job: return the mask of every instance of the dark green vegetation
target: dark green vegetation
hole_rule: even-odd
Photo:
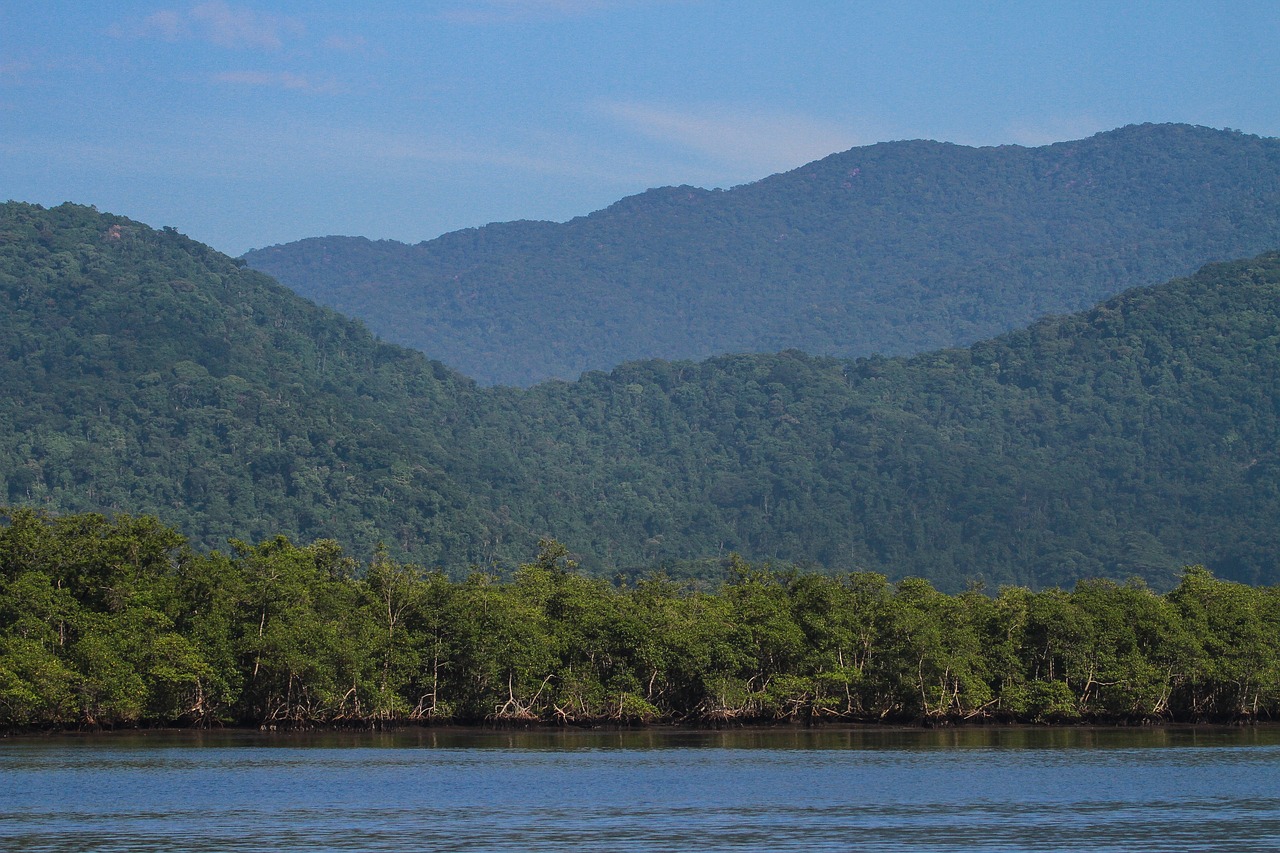
[[[985,343],[911,358],[842,360],[796,354],[724,357],[700,363],[642,362],[528,389],[483,389],[415,353],[377,342],[358,325],[307,303],[265,277],[183,236],[69,204],[50,210],[14,203],[0,207],[0,342],[5,352],[0,420],[0,471],[9,502],[54,510],[150,513],[164,518],[205,549],[282,534],[297,542],[331,538],[364,558],[382,541],[393,557],[462,574],[468,565],[515,564],[545,536],[564,542],[593,576],[637,575],[658,564],[676,576],[720,576],[717,558],[736,550],[749,559],[928,578],[942,589],[962,590],[968,581],[1071,587],[1079,578],[1140,576],[1160,590],[1173,586],[1181,565],[1202,564],[1229,580],[1276,584],[1280,526],[1280,255],[1208,267],[1193,277],[1129,292],[1083,314],[1049,319]]]
[[[568,223],[514,222],[457,232],[417,245],[339,237],[307,240],[247,253],[248,262],[310,298],[364,320],[386,339],[419,349],[485,383],[529,384],[550,377],[569,378],[638,358],[698,359],[729,352],[774,352],[790,348],[836,356],[895,355],[968,344],[1027,324],[1047,314],[1082,310],[1127,288],[1190,273],[1207,261],[1250,256],[1280,247],[1280,141],[1182,125],[1141,125],[1040,148],[975,148],[921,141],[888,143],[855,149],[725,192],[683,187],[652,190]]]
[[[54,519],[19,510],[0,533],[0,727],[166,724],[357,724],[385,721],[504,721],[578,724],[671,721],[706,724],[790,719],[876,721],[1232,721],[1273,719],[1280,709],[1280,590],[1224,583],[1201,568],[1188,569],[1172,592],[1160,597],[1141,584],[1083,581],[1071,592],[1005,587],[993,599],[975,590],[949,597],[918,578],[890,585],[883,576],[861,573],[833,577],[763,570],[730,558],[728,583],[714,593],[687,591],[658,575],[621,589],[581,575],[552,541],[507,584],[481,572],[458,583],[378,555],[361,567],[330,541],[297,548],[282,537],[256,546],[236,545],[230,556],[192,554],[178,534],[149,518],[70,516]]]
[[[413,353],[377,343],[362,326],[300,299],[265,276],[168,229],[160,231],[85,207],[66,204],[51,210],[12,202],[0,209],[0,388],[0,469],[9,501],[61,508],[160,512],[204,544],[222,545],[231,535],[255,540],[280,531],[313,539],[328,531],[366,552],[382,538],[416,551],[426,563],[461,555],[475,530],[470,494],[458,490],[439,469],[446,457],[451,471],[467,469],[454,452],[453,423],[472,383]]]
[[[953,591],[979,575],[991,583],[1069,586],[1080,578],[1138,576],[1167,589],[1178,566],[1202,562],[1224,577],[1275,584],[1280,546],[1280,254],[1209,268],[1191,278],[1128,292],[1087,313],[1042,321],[1029,329],[962,349],[903,359],[819,360],[796,353],[715,359],[699,364],[642,363],[509,395],[520,413],[511,442],[530,455],[521,486],[508,491],[511,512],[595,557],[623,551],[623,565],[731,550],[762,557],[928,578]]]

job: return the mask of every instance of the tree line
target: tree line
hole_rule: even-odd
[[[544,539],[536,558],[503,577],[477,568],[461,580],[393,559],[383,550],[360,562],[329,540],[298,546],[282,536],[253,545],[234,542],[228,552],[198,553],[173,529],[150,516],[51,515],[12,508],[0,533],[0,728],[242,725],[281,726],[465,723],[562,725],[731,724],[774,722],[1075,722],[1250,721],[1274,718],[1280,709],[1280,589],[1226,582],[1200,567],[1187,568],[1175,588],[1161,596],[1139,582],[1081,581],[1071,590],[1013,587],[948,595],[917,578],[894,583],[866,571],[831,577],[726,558],[723,581],[714,588],[683,585],[659,573],[616,585],[581,573],[563,544]]]

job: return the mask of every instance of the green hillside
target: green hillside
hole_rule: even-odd
[[[634,564],[735,550],[752,556],[931,578],[951,589],[979,576],[991,583],[1070,584],[1083,577],[1138,575],[1166,587],[1181,564],[1203,563],[1236,580],[1275,582],[1280,551],[1280,447],[1280,255],[1209,267],[1194,277],[1126,293],[1086,313],[1051,319],[973,347],[901,359],[834,360],[788,352],[767,356],[736,356],[695,363],[645,362],[509,395],[521,416],[510,421],[527,464],[521,490],[507,496],[513,513],[578,546],[586,556]]]
[[[951,591],[971,582],[1067,585],[1082,577],[1139,575],[1159,588],[1171,587],[1181,566],[1201,562],[1226,579],[1275,584],[1280,550],[1280,254],[1207,267],[1195,276],[1125,293],[1085,313],[1055,318],[974,346],[906,358],[835,359],[792,352],[691,362],[646,361],[528,389],[482,388],[416,353],[378,342],[359,325],[308,303],[259,274],[180,235],[70,204],[51,209],[11,202],[0,209],[0,340],[7,353],[0,424],[0,472],[9,502],[60,511],[153,512],[206,548],[284,534],[301,541],[332,537],[361,559],[382,541],[396,557],[462,572],[469,564],[526,560],[542,536],[556,537],[593,573],[606,576],[661,564],[675,574],[718,575],[729,553],[823,568],[924,576]]]
[[[442,470],[466,469],[450,420],[471,384],[442,366],[373,339],[362,326],[298,298],[262,274],[181,235],[70,204],[52,209],[10,202],[0,208],[0,347],[7,356],[0,365],[0,483],[9,502],[71,510],[155,512],[205,545],[224,545],[228,536],[256,539],[282,533],[306,539],[333,535],[365,551],[384,538],[430,562],[467,556],[468,539],[478,539],[472,493],[456,488]]]
[[[699,359],[729,353],[789,350],[844,357],[908,354],[971,343],[1030,323],[1047,314],[1082,310],[1129,287],[1189,274],[1207,261],[1251,256],[1280,246],[1280,141],[1185,125],[1141,125],[1040,148],[1009,146],[974,148],[925,141],[895,142],[856,148],[726,192],[679,187],[651,190],[569,223],[513,222],[456,232],[415,246],[343,236],[312,239],[250,252],[247,261],[310,299],[361,319],[385,339],[422,350],[483,383],[524,385],[644,358]]]

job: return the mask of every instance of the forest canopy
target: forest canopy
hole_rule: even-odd
[[[892,584],[881,574],[855,573],[827,577],[726,559],[726,581],[715,590],[691,590],[657,573],[622,587],[580,574],[563,545],[550,540],[506,582],[479,570],[458,582],[380,553],[362,564],[329,540],[299,546],[280,536],[255,545],[235,543],[230,553],[196,553],[177,532],[150,517],[54,516],[12,509],[0,533],[0,728],[247,724],[277,727],[455,722],[575,725],[674,723],[709,725],[783,721],[933,722],[1238,721],[1273,719],[1280,708],[1280,590],[1225,582],[1200,567],[1187,568],[1172,591],[1160,596],[1139,582],[1081,581],[1071,591],[1012,588],[947,595],[915,577]]]
[[[605,579],[662,566],[675,578],[700,574],[728,554],[828,571],[923,577],[953,593],[972,583],[1071,588],[1080,579],[1140,577],[1161,592],[1178,584],[1182,565],[1203,564],[1221,578],[1266,585],[1280,581],[1280,456],[1280,254],[1208,266],[1192,277],[1128,291],[1082,313],[1051,318],[969,347],[900,358],[835,359],[790,351],[688,362],[644,361],[528,389],[481,388],[435,361],[374,339],[361,325],[306,302],[267,277],[179,234],[72,204],[52,209],[14,203],[0,206],[0,470],[8,503],[52,511],[154,514],[205,550],[282,535],[297,543],[331,538],[365,561],[383,544],[392,558],[463,576],[471,565],[516,567],[547,537],[580,555],[582,571]]]

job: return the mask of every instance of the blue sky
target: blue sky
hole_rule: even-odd
[[[1280,137],[1280,2],[856,2],[646,2],[642,0],[446,0],[426,3],[240,2],[217,0],[98,3],[0,0],[0,197],[47,204],[71,200],[185,232],[229,254],[309,236],[348,234],[415,242],[455,229],[511,219],[569,219],[654,186],[685,183],[729,188],[858,145],[893,139],[930,138],[974,145],[1060,142],[1138,121],[1180,121]]]

